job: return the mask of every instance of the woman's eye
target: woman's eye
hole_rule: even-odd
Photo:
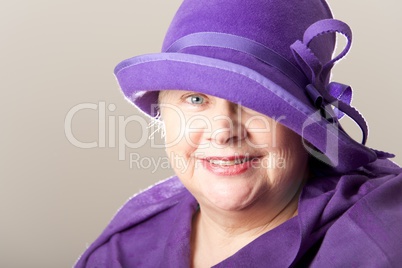
[[[205,103],[205,101],[204,97],[203,97],[199,95],[193,95],[186,98],[186,100],[187,102],[192,104],[201,105]]]

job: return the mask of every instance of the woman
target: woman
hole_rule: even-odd
[[[327,3],[319,0],[299,1],[185,0],[176,15],[166,36],[162,53],[139,56],[122,62],[115,68],[115,74],[126,97],[149,116],[161,116],[165,133],[166,151],[177,176],[171,178],[134,197],[122,208],[103,233],[80,258],[76,267],[346,267],[397,267],[402,260],[402,194],[402,170],[387,159],[393,155],[366,147],[367,126],[360,114],[350,106],[351,88],[336,82],[329,83],[331,67],[350,49],[351,32],[346,24],[333,19]],[[343,130],[337,120],[346,114],[362,128],[363,144],[355,142]],[[331,58],[335,40],[334,32],[343,33],[349,41],[339,56]]]

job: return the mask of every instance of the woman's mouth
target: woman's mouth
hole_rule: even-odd
[[[226,160],[212,159],[208,161],[211,163],[211,164],[225,166],[236,165],[244,163],[250,160],[249,158],[246,158],[242,159],[230,160]]]
[[[260,160],[261,156],[243,156],[235,155],[237,156],[223,157],[209,157],[201,159],[204,167],[210,172],[216,175],[221,176],[232,176],[241,174],[253,167],[253,163]]]

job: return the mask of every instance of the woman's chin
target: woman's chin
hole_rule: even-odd
[[[217,198],[218,199],[210,199],[208,200],[210,205],[211,206],[215,209],[225,211],[240,211],[244,209],[249,205],[247,201],[248,200],[225,200]]]
[[[229,211],[236,211],[241,210],[252,204],[256,196],[256,192],[255,185],[251,185],[247,182],[243,182],[240,178],[238,181],[222,180],[213,184],[205,185],[201,189],[202,200],[205,200],[209,205],[222,210]]]

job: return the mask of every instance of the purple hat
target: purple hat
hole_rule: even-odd
[[[159,90],[190,90],[216,96],[252,109],[275,119],[281,118],[280,123],[295,131],[307,141],[306,147],[312,155],[328,164],[340,172],[350,171],[373,161],[377,158],[377,152],[363,145],[367,137],[367,126],[362,116],[349,104],[351,100],[351,87],[334,82],[330,83],[330,72],[333,65],[347,53],[351,45],[351,30],[345,23],[332,19],[331,11],[324,0],[276,0],[272,1],[260,0],[184,0],[175,16],[166,36],[161,53],[143,55],[125,60],[116,66],[115,74],[125,96],[141,110],[151,116],[155,115],[152,109],[157,102]],[[343,131],[338,121],[345,113],[361,127],[363,134],[363,144],[356,142]],[[336,31],[347,37],[348,42],[343,52],[332,60]]]

